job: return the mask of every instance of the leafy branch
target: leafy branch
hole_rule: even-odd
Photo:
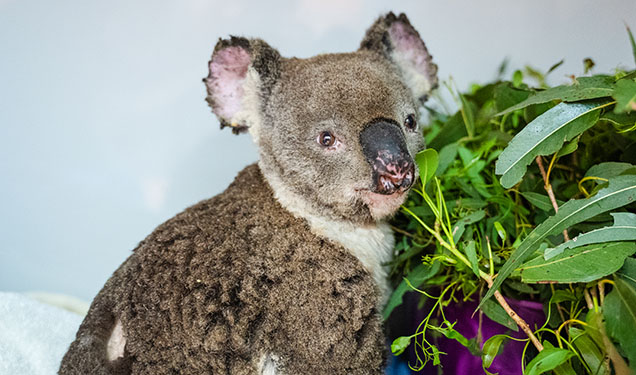
[[[572,83],[548,88],[544,75],[534,68],[513,73],[513,80],[473,86],[470,92],[461,93],[448,84],[460,109],[454,114],[432,111],[431,127],[424,133],[429,149],[416,156],[422,187],[415,189],[393,223],[398,237],[392,273],[399,283],[383,314],[387,319],[409,289],[420,292],[430,309],[414,334],[396,339],[392,348],[397,355],[415,342],[416,369],[421,369],[428,360],[440,365],[443,348],[438,340],[453,339],[481,357],[484,371],[496,365],[494,361],[501,347],[511,340],[527,342],[518,357],[525,374],[555,373],[628,374],[636,364],[636,339],[631,333],[636,323],[636,176],[636,71],[619,71],[611,75],[572,77]],[[463,321],[449,322],[443,308],[452,304],[455,309],[478,294],[479,326],[476,338],[468,339],[461,334]],[[518,313],[526,314],[512,303],[515,299],[541,302],[548,313],[544,323],[522,319]],[[509,329],[522,331],[527,338],[515,338],[506,334],[483,335],[481,326],[485,317]],[[524,73],[541,83],[538,89],[524,83]],[[430,293],[430,288],[438,288],[440,293]]]

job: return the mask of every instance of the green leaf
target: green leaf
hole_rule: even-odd
[[[541,194],[533,192],[521,192],[521,195],[528,200],[531,204],[540,209],[544,211],[550,211],[554,209],[551,203],[550,198],[546,195]],[[557,203],[560,207],[564,202],[557,200]]]
[[[624,304],[627,310],[632,321],[636,322],[636,288],[633,288],[631,285],[620,278],[616,278],[615,281],[615,286],[616,290]],[[636,328],[636,325],[631,326]]]
[[[623,266],[616,274],[618,276],[625,280],[629,283],[636,289],[636,258],[627,258]]]
[[[502,345],[507,339],[506,335],[494,335],[487,340],[483,345],[482,350],[482,364],[484,371],[491,366],[495,358],[499,353],[500,349]]]
[[[501,223],[499,221],[495,221],[494,224],[495,230],[496,230],[498,235],[501,239],[504,243],[507,237],[507,234]]]
[[[450,324],[446,322],[448,328],[434,326],[430,326],[429,329],[442,333],[446,338],[451,339],[456,341],[465,347],[469,347],[469,340],[464,336],[453,328],[454,324]]]
[[[595,102],[581,103],[562,103],[552,108],[538,117],[518,133],[500,155],[497,161],[495,173],[501,175],[500,183],[505,188],[509,188],[515,185],[525,175],[527,166],[539,155],[549,155],[559,151],[564,142],[572,139],[592,126],[598,121],[600,110],[607,102]]]
[[[507,285],[509,287],[519,292],[529,294],[534,294],[538,293],[538,291],[528,284],[517,281],[512,280],[508,280]]]
[[[571,365],[568,361],[566,361],[555,367],[553,371],[554,375],[577,375],[574,371]],[[544,341],[543,344],[545,349],[551,349],[555,347],[548,341]]]
[[[565,250],[592,244],[621,241],[636,241],[636,213],[610,213],[614,218],[614,225],[594,230],[590,232],[584,233],[554,248],[548,248],[544,253],[544,259],[548,260],[560,254]]]
[[[590,337],[584,331],[574,327],[570,327],[569,334],[575,347],[580,352],[581,356],[590,369],[592,375],[601,375],[605,374],[604,360],[604,356],[599,348]]]
[[[599,348],[605,348],[605,344],[604,340],[606,336],[605,331],[605,326],[603,321],[602,311],[605,308],[597,310],[593,309],[588,311],[586,315],[585,320],[587,324],[584,328],[585,331],[594,342]]]
[[[557,154],[557,158],[559,158],[563,156],[565,156],[572,153],[578,149],[578,145],[580,137],[576,137],[559,150]]]
[[[479,278],[480,277],[479,272],[479,267],[478,260],[475,247],[475,241],[471,240],[467,245],[464,250],[467,256],[467,257],[471,264],[471,268],[476,276]]]
[[[524,375],[537,375],[542,374],[555,368],[569,359],[574,356],[574,353],[568,350],[557,348],[544,348],[528,365],[524,371]]]
[[[557,289],[559,290],[555,290],[555,291],[550,299],[550,304],[554,304],[567,301],[578,301],[578,299],[573,293],[568,290],[567,290]]]
[[[455,223],[452,230],[453,234],[453,238],[456,243],[462,235],[464,231],[466,226],[477,222],[481,220],[486,216],[486,212],[483,210],[479,210],[463,217]]]
[[[430,348],[432,350],[433,354],[433,364],[434,366],[438,366],[441,362],[440,357],[441,354],[446,354],[442,352],[434,345],[431,345]]]
[[[532,283],[540,283],[555,282],[562,283],[589,282],[611,274],[621,268],[626,258],[636,252],[636,242],[614,242],[610,243],[598,243],[566,250],[561,254],[555,256],[548,260],[538,257],[520,266],[520,274],[523,282]]]
[[[636,173],[636,168],[633,164],[620,162],[603,162],[605,163],[600,163],[593,166],[588,169],[584,177],[594,177],[607,179],[627,173],[632,172]]]
[[[513,76],[512,83],[514,87],[519,87],[523,82],[523,75],[522,71],[518,70],[516,70],[513,74]]]
[[[462,105],[461,111],[462,115],[466,128],[467,133],[469,137],[473,137],[474,134],[475,124],[473,109],[470,104],[460,92],[459,95]]]
[[[481,309],[488,318],[495,322],[516,332],[518,331],[518,326],[514,321],[505,311],[499,304],[491,300],[487,300],[481,307]]]
[[[634,333],[634,327],[636,327],[636,289],[627,282],[619,278],[615,278],[615,289],[606,296],[603,306],[603,313],[606,323],[607,334],[618,342],[623,352],[632,364],[636,363],[636,336]]]
[[[632,49],[632,51],[635,63],[636,63],[636,43],[633,35],[630,28],[627,26],[626,25],[626,30],[627,30],[631,45]]]
[[[447,145],[455,142],[468,135],[464,123],[462,116],[461,111],[458,111],[446,121],[441,130],[429,143],[427,147],[438,150]]]
[[[549,74],[555,70],[563,64],[565,60],[563,59],[558,62],[552,65],[548,70],[545,75],[547,76]]]
[[[578,77],[572,85],[565,85],[559,86],[538,92],[524,101],[506,109],[496,114],[495,116],[500,116],[529,106],[535,104],[540,104],[550,102],[554,100],[560,100],[564,102],[574,102],[583,100],[603,98],[612,96],[614,79],[612,76],[607,76],[599,75],[590,77]]]
[[[458,143],[452,143],[443,147],[439,152],[439,160],[438,167],[436,171],[436,176],[441,176],[452,163],[455,159],[457,155],[458,147]]]
[[[620,79],[616,84],[612,97],[616,100],[616,104],[614,110],[615,113],[619,113],[630,112],[636,110],[636,81],[629,79]]]
[[[551,216],[538,226],[527,236],[502,267],[494,281],[493,285],[488,291],[480,303],[481,304],[493,295],[507,277],[538,248],[547,236],[557,234],[567,228],[597,215],[631,203],[636,200],[636,176],[626,175],[610,178],[608,187],[600,190],[597,194],[587,199],[571,200],[564,204],[555,215]]]
[[[493,95],[494,97],[496,109],[498,111],[503,111],[503,110],[521,102],[526,99],[527,99],[531,92],[529,91],[514,87],[508,82],[503,82],[495,87]]]
[[[603,120],[608,121],[614,125],[618,130],[623,132],[630,131],[636,129],[636,110],[628,113],[623,113],[607,112],[602,115],[600,119]]]
[[[403,303],[403,298],[404,294],[411,290],[412,290],[406,281],[407,279],[411,285],[417,288],[421,286],[424,282],[436,274],[439,270],[440,266],[439,262],[434,262],[430,265],[424,264],[420,264],[412,270],[398,286],[391,295],[384,309],[383,314],[384,320],[388,319],[391,313],[395,308]]]
[[[393,356],[397,356],[404,352],[409,345],[410,345],[411,337],[409,336],[402,336],[397,338],[396,338],[391,345],[391,349]]]
[[[438,165],[438,155],[436,150],[429,148],[417,153],[415,157],[415,161],[418,167],[420,173],[420,177],[422,184],[422,189],[425,189],[426,185],[430,179],[434,176]]]

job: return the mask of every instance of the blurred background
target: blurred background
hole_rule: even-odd
[[[174,1],[124,0],[96,1],[0,0],[0,290],[60,292],[90,301],[110,275],[153,228],[190,205],[223,191],[240,169],[257,160],[256,150],[248,136],[233,136],[229,130],[219,131],[219,125],[204,101],[205,91],[201,79],[207,75],[207,63],[216,40],[229,34],[261,37],[286,56],[307,57],[318,53],[356,50],[365,30],[378,15],[389,10],[406,13],[427,44],[443,80],[452,75],[459,89],[466,89],[470,83],[492,81],[503,58],[508,58],[511,71],[529,64],[543,72],[563,58],[566,62],[551,75],[551,84],[567,82],[567,74],[583,74],[583,58],[592,57],[596,64],[593,72],[612,72],[617,66],[634,66],[625,24],[636,28],[636,0],[435,1],[419,0],[388,2],[355,0],[289,1]]]

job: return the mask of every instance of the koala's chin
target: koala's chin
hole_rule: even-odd
[[[394,215],[405,201],[409,191],[395,193],[390,195],[386,195],[365,191],[360,194],[362,200],[367,207],[371,216],[374,221],[380,221],[388,218]]]

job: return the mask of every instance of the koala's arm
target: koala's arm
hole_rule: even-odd
[[[77,333],[76,338],[63,358],[60,366],[59,373],[64,375],[77,374],[130,374],[131,359],[123,350],[114,358],[109,358],[108,347],[113,335],[113,329],[117,325],[116,308],[123,286],[122,279],[128,268],[134,256],[128,259],[111,277],[92,302],[89,310]]]
[[[377,293],[370,275],[360,268],[348,274],[335,272],[337,278],[323,279],[318,275],[309,272],[304,278],[289,286],[289,301],[281,312],[281,330],[285,332],[279,336],[280,340],[274,344],[274,355],[280,355],[282,363],[282,374],[382,374],[386,359],[381,318],[376,309]],[[333,270],[324,269],[325,274]]]

